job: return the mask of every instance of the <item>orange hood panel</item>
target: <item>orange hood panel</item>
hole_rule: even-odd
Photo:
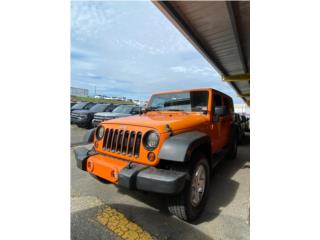
[[[128,117],[115,119],[106,121],[103,123],[107,123],[123,125],[128,125],[145,127],[157,129],[159,133],[163,133],[168,131],[166,125],[169,124],[170,128],[175,131],[192,127],[207,122],[209,117],[201,113],[172,112],[149,112],[142,115],[136,115]]]

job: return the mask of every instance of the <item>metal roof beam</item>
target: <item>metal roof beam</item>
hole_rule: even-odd
[[[226,4],[227,12],[233,35],[235,40],[240,62],[243,70],[243,73],[248,75],[248,79],[241,79],[245,76],[239,77],[239,75],[235,76],[228,76],[227,72],[224,66],[222,66],[218,60],[211,51],[209,46],[207,44],[197,33],[192,27],[192,24],[189,24],[187,19],[180,15],[178,8],[177,10],[175,4],[180,2],[162,1],[153,1],[153,3],[173,24],[190,42],[208,61],[214,68],[225,80],[229,84],[233,87],[237,94],[250,106],[250,100],[245,97],[242,92],[239,88],[235,83],[237,81],[251,80],[248,73],[248,67],[244,57],[243,50],[241,46],[237,24],[232,3],[227,1]]]
[[[248,69],[244,56],[240,40],[239,35],[238,29],[232,5],[232,1],[226,1],[228,11],[233,33],[235,41],[236,41],[238,52],[241,62],[244,72],[244,73],[248,73]]]
[[[238,96],[240,97],[250,97],[250,93],[244,93],[240,95]]]
[[[250,79],[250,74],[239,74],[241,75],[225,76],[223,77],[223,81],[230,82],[245,81],[249,81]]]

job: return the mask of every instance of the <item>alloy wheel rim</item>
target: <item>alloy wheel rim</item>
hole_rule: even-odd
[[[199,165],[195,172],[194,173],[192,180],[191,189],[191,204],[195,207],[197,207],[200,203],[203,197],[205,192],[206,182],[206,173],[205,168],[203,165]]]

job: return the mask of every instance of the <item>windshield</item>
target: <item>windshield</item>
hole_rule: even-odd
[[[77,103],[70,108],[72,109],[81,109],[88,103],[86,102],[79,102],[81,103]]]
[[[98,112],[102,112],[106,110],[104,109],[109,105],[107,104],[98,104],[94,105],[91,109],[90,107],[90,111]]]
[[[191,92],[184,92],[170,93],[155,95],[151,97],[148,107],[153,110],[162,111],[176,111],[197,112],[208,111],[208,91],[193,91]]]
[[[122,113],[129,114],[131,111],[133,107],[134,106],[125,105],[121,105],[117,107],[111,112],[116,113]]]

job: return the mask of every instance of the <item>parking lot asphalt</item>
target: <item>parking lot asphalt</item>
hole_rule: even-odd
[[[73,150],[76,146],[71,148],[71,239],[86,239],[172,239],[176,240],[183,239],[189,240],[204,239],[237,239],[242,240],[249,239],[249,204],[250,182],[250,144],[239,146],[237,159],[232,161],[223,161],[215,169],[211,180],[210,193],[206,207],[200,218],[191,224],[184,222],[168,213],[165,203],[165,197],[158,194],[131,191],[117,187],[111,184],[105,184],[97,181],[86,172],[79,170],[76,166]],[[76,138],[84,135],[85,130],[72,125],[71,130],[71,138],[74,143],[81,141]]]
[[[70,138],[71,142],[71,146],[73,146],[83,144],[83,138],[87,130],[88,129],[81,128],[80,129],[77,125],[73,124],[70,129],[71,139]]]

